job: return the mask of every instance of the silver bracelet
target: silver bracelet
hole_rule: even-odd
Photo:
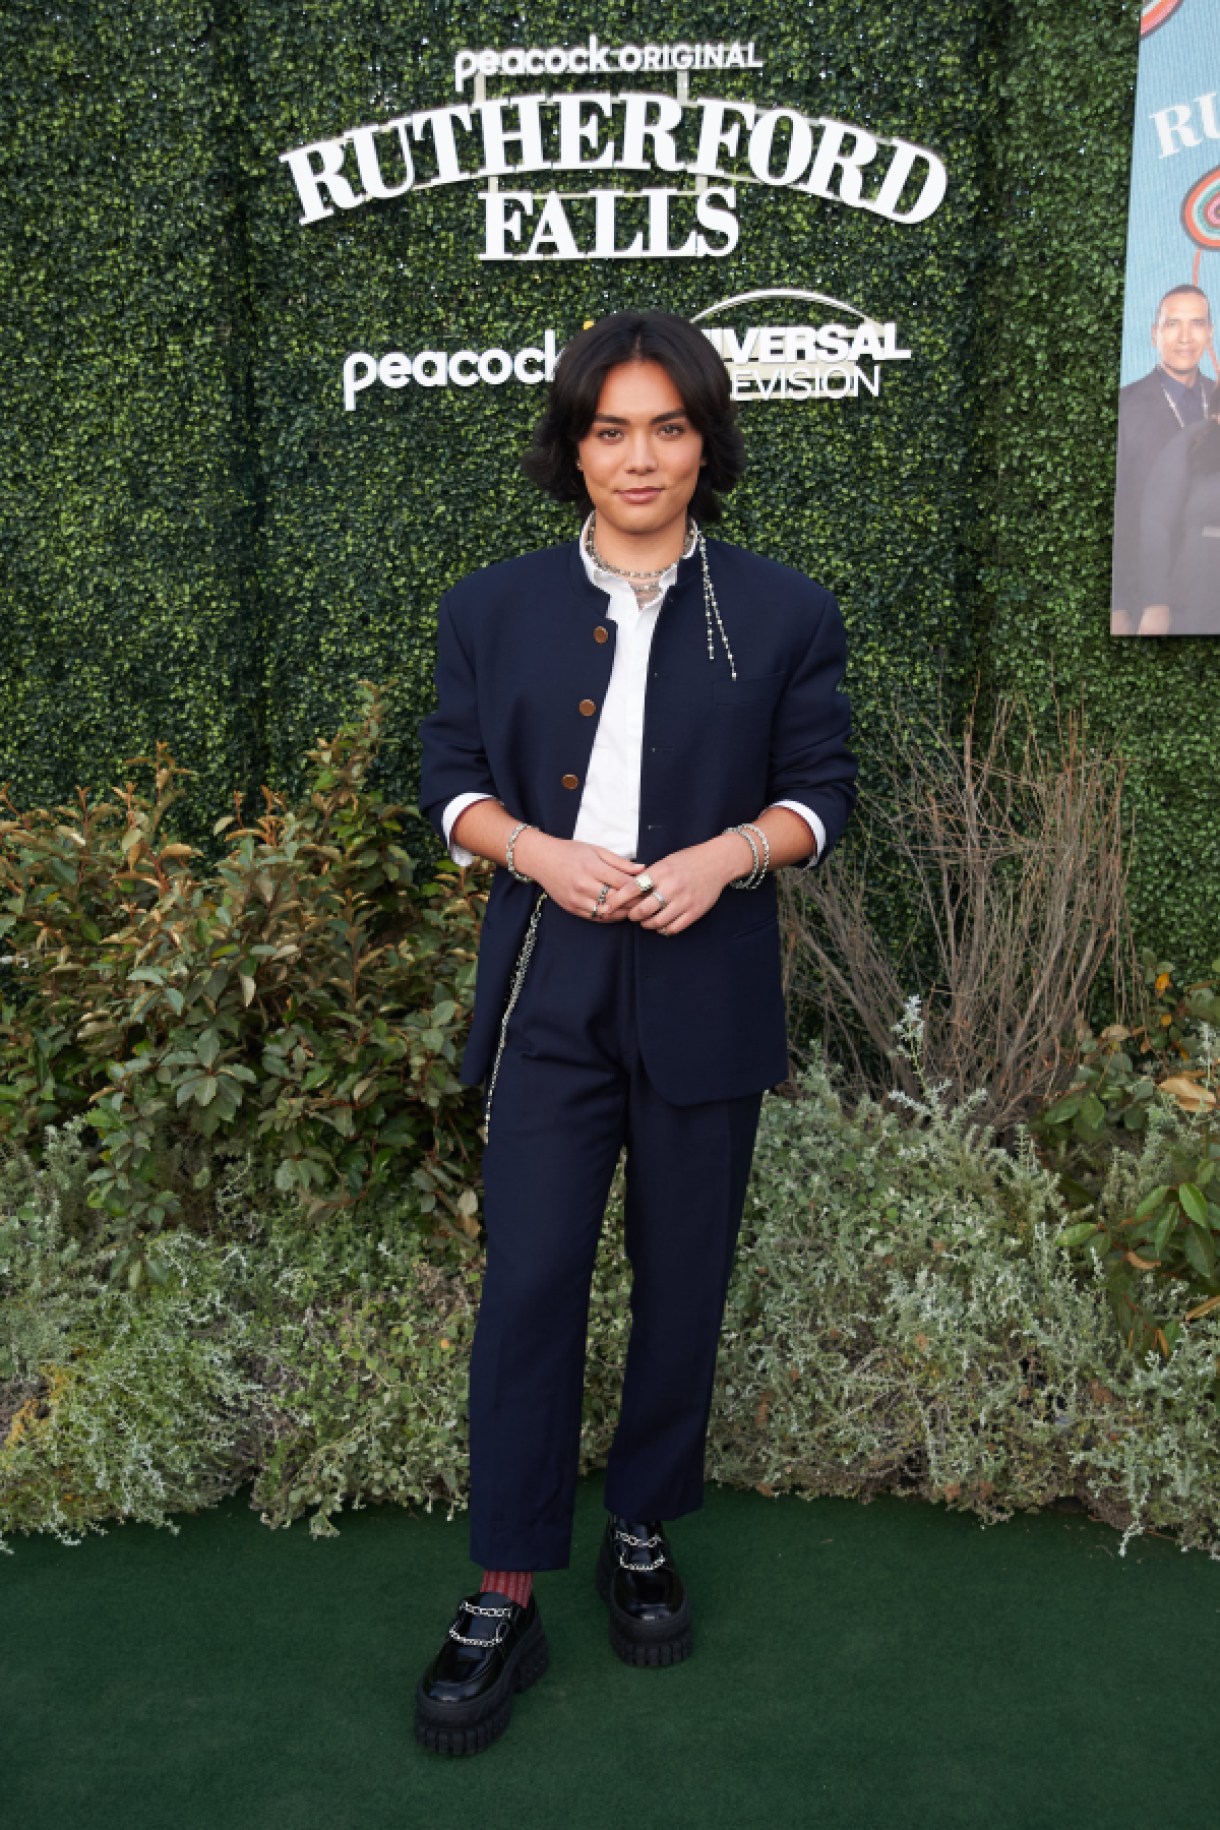
[[[507,868],[512,876],[519,882],[533,882],[532,878],[516,869],[514,859],[514,850],[516,841],[522,831],[529,829],[537,830],[531,823],[523,820],[515,825],[507,841],[506,850],[506,860]]]
[[[770,867],[771,853],[770,843],[765,830],[755,823],[747,822],[743,825],[750,831],[757,833],[763,848],[763,857],[761,869],[757,874],[757,882],[750,883],[747,887],[753,888],[758,886],[764,879]]]
[[[761,881],[762,862],[759,849],[750,831],[743,825],[736,825],[722,830],[727,833],[738,833],[745,839],[751,850],[753,861],[752,869],[746,876],[730,881],[729,887],[744,889],[753,888]]]

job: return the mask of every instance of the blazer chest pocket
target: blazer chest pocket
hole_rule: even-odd
[[[713,683],[713,702],[718,706],[747,707],[755,711],[759,706],[772,707],[778,698],[786,676],[782,671],[764,675],[746,676],[739,673],[735,681],[729,674],[720,675]]]

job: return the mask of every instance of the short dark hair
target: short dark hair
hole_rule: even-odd
[[[622,312],[608,315],[571,338],[561,353],[551,385],[546,411],[535,427],[532,444],[522,458],[522,468],[532,481],[556,500],[577,502],[585,514],[593,507],[576,461],[577,443],[590,429],[607,374],[616,366],[636,359],[659,362],[675,385],[693,427],[702,435],[704,462],[690,507],[698,522],[713,522],[721,516],[720,496],[732,489],[745,470],[745,452],[725,364],[702,331],[682,317],[660,311]]]
[[[1170,297],[1185,293],[1195,294],[1202,299],[1207,308],[1209,324],[1212,318],[1210,302],[1204,290],[1196,284],[1188,282],[1171,287],[1164,293],[1159,302],[1153,320],[1154,328],[1159,325],[1166,302]]]

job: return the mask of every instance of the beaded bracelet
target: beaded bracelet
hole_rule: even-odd
[[[729,887],[744,889],[753,889],[759,887],[764,878],[770,855],[770,849],[765,833],[751,823],[746,823],[729,827],[722,830],[740,834],[750,847],[753,860],[752,869],[747,875],[730,881]],[[752,835],[753,831],[758,831],[766,849],[765,859],[760,853],[759,848]]]
[[[519,882],[533,882],[532,878],[516,869],[514,859],[514,850],[516,841],[522,831],[529,829],[536,830],[537,828],[527,821],[521,821],[516,824],[507,841],[506,850],[506,862],[509,872]]]
[[[763,848],[763,857],[761,869],[758,873],[758,883],[749,883],[747,887],[755,888],[763,881],[770,867],[771,855],[770,843],[765,830],[755,823],[746,821],[745,826],[749,831],[757,833]]]

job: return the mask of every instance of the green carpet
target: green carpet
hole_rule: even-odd
[[[538,1584],[553,1655],[548,1677],[518,1701],[508,1736],[476,1760],[447,1761],[417,1749],[409,1733],[410,1691],[470,1577],[464,1522],[374,1509],[348,1516],[336,1541],[264,1529],[241,1499],[181,1522],[181,1535],[125,1526],[73,1549],[20,1537],[0,1568],[0,1821],[14,1830],[607,1830],[718,1830],[750,1825],[845,1830],[1193,1830],[1217,1821],[1214,1738],[1219,1698],[1220,1567],[1162,1541],[1140,1541],[1120,1560],[1116,1535],[1080,1517],[1050,1512],[985,1530],[973,1519],[921,1504],[775,1501],[717,1489],[672,1535],[695,1602],[696,1656],[673,1671],[634,1671],[614,1660],[590,1573],[602,1522],[598,1484],[581,1487],[574,1570]]]

